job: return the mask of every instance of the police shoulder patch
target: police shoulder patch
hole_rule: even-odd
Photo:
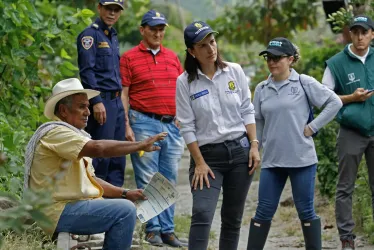
[[[92,38],[94,37],[88,36],[83,36],[81,40],[83,48],[85,48],[87,50],[91,48],[93,44],[94,39]]]

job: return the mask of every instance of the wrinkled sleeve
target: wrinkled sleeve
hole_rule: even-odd
[[[329,67],[327,66],[325,69],[324,74],[322,80],[322,84],[329,88],[329,89],[334,91],[336,86],[335,84],[335,80]]]
[[[96,62],[96,40],[95,31],[92,29],[87,29],[80,34],[77,39],[78,64],[79,68],[79,72],[82,84],[85,89],[99,90],[99,89],[95,75],[94,69]],[[83,37],[90,37],[93,39],[91,47],[87,49],[83,47]],[[89,100],[91,105],[93,105],[97,103],[102,102],[101,96],[99,95]]]
[[[130,59],[125,52],[121,57],[120,62],[120,72],[122,83],[123,86],[128,87],[131,85],[131,81],[132,77],[130,65]]]
[[[240,112],[245,124],[246,125],[255,123],[255,110],[253,105],[251,102],[251,94],[247,81],[246,77],[242,69],[238,64],[239,79],[240,85],[242,89],[241,102]]]
[[[324,126],[333,119],[339,110],[342,106],[342,103],[339,97],[330,89],[325,85],[322,84],[312,77],[303,75],[301,77],[302,82],[310,103],[314,106],[320,108],[323,106],[325,106],[321,113],[309,124],[310,128],[315,132]]]
[[[331,121],[332,121],[342,106],[343,105],[341,99],[335,94],[334,94],[329,97],[324,106],[325,106],[321,112],[309,125],[313,132],[315,132],[319,130]]]
[[[186,144],[189,144],[197,140],[196,135],[195,120],[195,116],[191,106],[189,95],[189,88],[188,83],[186,77],[186,73],[181,74],[177,79],[176,98],[176,114],[177,118],[181,125],[180,132],[184,139]]]
[[[78,160],[79,153],[80,153],[86,143],[92,139],[78,134],[72,130],[66,127],[62,126],[57,126],[57,127],[48,132],[45,136],[41,138],[40,143],[47,148],[55,153],[62,158],[72,161]]]
[[[256,134],[257,138],[259,141],[259,148],[263,147],[262,146],[262,138],[264,126],[265,123],[264,118],[261,112],[261,106],[260,99],[261,91],[260,93],[261,85],[260,83],[256,88],[255,91],[253,102],[253,104],[255,111],[256,130]]]

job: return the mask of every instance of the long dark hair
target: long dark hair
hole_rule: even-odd
[[[197,59],[195,58],[186,50],[186,57],[184,63],[184,67],[186,71],[188,74],[188,83],[190,83],[196,79],[197,78],[198,80],[198,67],[201,71],[201,66]],[[224,61],[223,63],[223,61],[219,51],[217,47],[217,58],[215,62],[216,67],[222,69],[228,66],[227,65]]]

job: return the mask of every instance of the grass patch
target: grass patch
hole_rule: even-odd
[[[38,227],[34,224],[28,229],[23,233],[19,235],[13,232],[9,232],[4,235],[4,241],[1,249],[8,250],[12,249],[33,250],[56,250],[57,248],[55,244],[51,242],[49,237],[45,235],[41,228]],[[42,248],[43,242],[47,242],[44,244],[44,248]]]
[[[188,237],[189,232],[190,230],[191,216],[187,214],[184,214],[180,215],[175,215],[174,219],[175,229],[176,234],[177,232],[178,238],[179,236],[184,237]]]

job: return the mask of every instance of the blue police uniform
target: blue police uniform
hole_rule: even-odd
[[[86,129],[91,135],[94,140],[106,139],[111,140],[125,140],[125,120],[123,104],[120,97],[122,88],[119,67],[119,61],[120,57],[119,50],[119,45],[116,30],[107,26],[99,17],[95,22],[85,29],[77,38],[78,62],[81,81],[84,88],[97,90],[101,92],[100,96],[95,97],[90,100],[91,112]],[[114,158],[94,158],[93,161],[96,176],[116,186],[122,186],[124,181],[124,172],[126,161],[126,157],[118,157]],[[92,108],[94,105],[101,102],[104,104],[106,111],[106,122],[101,126],[94,118]]]

